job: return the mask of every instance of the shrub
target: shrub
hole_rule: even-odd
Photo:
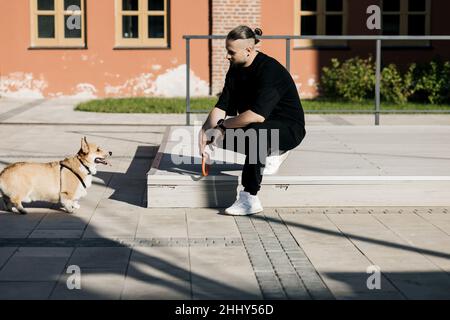
[[[352,102],[360,102],[373,95],[375,80],[375,76],[374,65],[370,56],[368,59],[362,59],[358,57],[346,60],[342,65],[338,59],[332,59],[332,66],[323,68],[323,72],[321,78],[320,90],[328,97],[339,97]]]
[[[381,78],[380,85],[381,96],[385,101],[397,104],[403,104],[408,102],[408,98],[414,93],[413,74],[415,69],[415,65],[410,65],[407,72],[402,76],[397,69],[396,65],[390,64],[382,70],[381,74]]]
[[[436,104],[450,101],[450,61],[442,62],[437,58],[428,63],[416,64],[414,63],[410,65],[405,73],[401,74],[395,65],[391,64],[381,70],[381,96],[385,101],[399,104],[403,104],[411,100]],[[361,59],[357,57],[342,62],[335,58],[331,60],[331,66],[322,68],[321,81],[319,85],[320,94],[327,98],[338,98],[353,102],[360,102],[366,98],[373,98],[375,86],[375,67],[371,56],[367,59]]]
[[[340,97],[337,89],[337,85],[340,75],[340,63],[338,59],[334,58],[331,61],[331,67],[323,67],[322,72],[321,81],[319,85],[319,89],[322,95],[326,97],[333,98]]]
[[[427,101],[432,104],[437,104],[450,100],[450,61],[442,62],[436,59],[428,63],[419,65],[414,73],[415,91],[417,91],[416,99],[426,97]]]

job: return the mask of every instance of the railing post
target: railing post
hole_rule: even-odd
[[[290,47],[290,38],[286,38],[286,68],[289,73],[290,71],[290,50],[291,52]]]
[[[377,38],[376,43],[376,77],[375,98],[375,125],[379,125],[380,119],[380,93],[381,69],[381,40]]]
[[[186,125],[190,125],[190,111],[191,113],[190,104],[190,38],[186,38]]]

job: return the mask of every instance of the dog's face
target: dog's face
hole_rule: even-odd
[[[86,139],[86,137],[84,137],[81,141],[81,148],[78,154],[80,156],[86,161],[91,164],[101,164],[108,165],[109,163],[107,160],[108,156],[109,156],[113,155],[111,151],[106,151],[101,148],[97,145],[93,143],[88,143]]]

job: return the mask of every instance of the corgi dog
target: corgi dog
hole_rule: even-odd
[[[12,164],[6,167],[0,174],[0,195],[7,211],[14,212],[14,208],[21,214],[28,214],[21,204],[36,201],[44,201],[54,203],[60,203],[67,212],[71,213],[80,208],[78,200],[87,195],[87,189],[92,185],[92,176],[97,173],[96,166],[98,164],[108,165],[107,157],[112,155],[112,152],[105,151],[95,144],[87,142],[86,137],[81,139],[81,148],[75,156],[67,158],[61,161],[57,161],[46,163],[33,163],[21,162]]]

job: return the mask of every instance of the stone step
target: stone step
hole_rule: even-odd
[[[418,127],[413,133],[409,126],[387,127],[311,127],[301,145],[292,151],[277,174],[264,176],[259,197],[265,207],[368,206],[450,206],[450,139],[442,139],[450,136],[450,127]],[[176,126],[167,128],[157,155],[147,176],[147,207],[226,207],[232,204],[236,198],[237,190],[241,189],[240,178],[244,156],[233,152],[216,149],[210,154],[213,161],[209,176],[201,177],[201,161],[197,149],[197,127]]]

